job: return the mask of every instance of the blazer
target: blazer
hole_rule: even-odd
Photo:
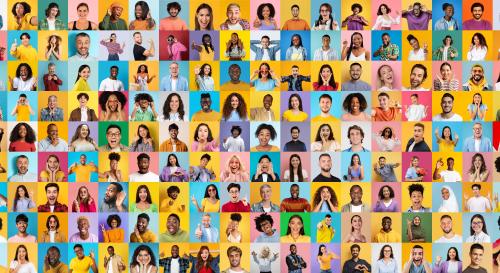
[[[71,113],[69,119],[69,121],[81,121],[81,113],[80,108],[75,108]],[[96,115],[94,110],[90,108],[88,108],[87,111],[88,121],[98,121],[97,115]]]
[[[479,152],[493,152],[492,144],[490,139],[484,136],[482,136],[480,142]],[[463,146],[463,152],[474,152],[475,150],[475,141],[473,136],[465,139]]]
[[[251,120],[258,121],[268,121],[268,114],[265,108],[261,107],[259,108],[253,108],[250,110],[250,114]],[[274,112],[271,108],[270,112],[271,114],[271,118],[274,122],[276,120],[275,117]]]
[[[56,243],[67,242],[67,238],[59,231],[56,231],[54,240],[55,240]],[[46,230],[41,234],[40,238],[41,237],[39,242],[45,243],[49,243],[50,241],[50,237],[49,232],[50,231]]]

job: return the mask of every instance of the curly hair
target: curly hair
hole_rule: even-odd
[[[261,214],[254,219],[257,231],[262,232],[263,232],[261,225],[264,221],[266,221],[270,222],[271,226],[273,225],[274,221],[271,215],[267,214],[268,213],[265,213]]]
[[[152,101],[153,103],[153,99],[151,95],[147,93],[138,93],[140,94],[136,94],[134,98],[134,102],[138,103],[138,102],[142,100],[146,100],[151,103]]]
[[[235,97],[238,99],[239,103],[237,108],[236,109],[237,112],[241,119],[242,118],[246,118],[247,114],[247,106],[242,95],[234,92],[229,95],[226,99],[223,106],[223,110],[222,113],[223,119],[229,119],[233,110],[231,103],[232,98]]]
[[[475,172],[474,161],[477,159],[475,158],[480,158],[480,159],[482,163],[480,169],[480,173],[487,171],[486,164],[485,165],[485,160],[482,154],[478,153],[477,153],[473,155],[472,159],[471,166],[468,172],[472,174]]]
[[[273,140],[277,137],[277,133],[272,125],[263,123],[258,126],[255,133],[255,136],[257,139],[261,131],[266,129],[270,131],[271,136],[271,140]]]
[[[320,186],[316,191],[313,198],[313,207],[316,207],[321,201],[321,191],[325,188],[328,190],[331,196],[330,198],[330,202],[336,207],[338,206],[338,200],[335,192],[331,187],[327,186]],[[334,208],[329,207],[330,211],[334,211]],[[330,206],[329,203],[328,206]]]
[[[18,2],[14,3],[14,4],[11,11],[14,16],[17,16],[16,10],[16,6],[19,4],[21,4],[23,7],[24,13],[21,15],[24,15],[28,13],[31,13],[31,7],[28,3],[23,1],[24,2]]]
[[[476,36],[479,40],[479,43],[481,47],[483,47],[488,48],[487,44],[486,39],[483,34],[482,34],[478,32],[474,34],[471,40],[471,44],[474,45],[474,39]]]
[[[116,96],[121,105],[121,109],[123,110],[127,101],[127,99],[123,92],[117,91],[108,91],[104,92],[101,92],[100,96],[99,97],[99,106],[101,107],[102,111],[106,111],[106,104],[110,96],[114,95],[115,96]]]
[[[346,112],[351,113],[352,111],[351,105],[351,101],[355,98],[357,98],[359,102],[360,106],[359,107],[360,112],[363,112],[368,106],[367,102],[363,94],[359,93],[349,93],[345,98],[342,105],[343,108]]]
[[[27,74],[27,78],[30,79],[33,77],[33,73],[32,69],[30,65],[26,63],[20,63],[17,68],[15,74],[16,78],[20,78],[20,72],[22,67],[24,67],[26,68],[28,73]]]
[[[112,214],[108,216],[106,222],[110,228],[111,226],[111,222],[114,220],[118,221],[117,222],[117,226],[118,228],[121,224],[121,219],[119,215],[115,214]]]
[[[180,121],[181,119],[182,121],[185,114],[184,105],[184,104],[181,97],[178,93],[170,93],[167,97],[167,98],[163,106],[163,115],[165,120],[171,119],[170,118],[170,110],[171,112],[170,104],[174,96],[178,98],[179,102],[178,112]]]
[[[13,129],[10,135],[9,141],[12,142],[18,141],[21,137],[19,134],[19,130],[23,127],[25,128],[27,132],[25,138],[25,142],[30,143],[34,143],[36,140],[36,136],[35,132],[32,127],[28,124],[24,122],[19,122]]]
[[[212,68],[210,64],[204,63],[201,67],[198,75],[202,77],[205,75],[204,72],[205,67],[207,66],[211,69],[210,70],[208,74],[209,77],[213,76],[212,75]]]
[[[275,10],[274,6],[270,3],[262,3],[264,4],[260,4],[257,9],[257,16],[259,19],[260,20],[264,20],[264,16],[262,15],[264,7],[268,7],[270,12],[269,18],[274,18],[275,14]]]
[[[388,188],[388,189],[390,193],[390,198],[394,198],[395,197],[395,193],[393,189],[389,185],[385,185],[383,186],[379,189],[378,196],[379,200],[380,200],[384,199],[383,192],[384,188]]]
[[[57,52],[59,52],[59,46],[62,41],[62,38],[60,36],[56,35],[50,35],[48,38],[48,43],[46,49],[49,50],[50,50],[51,47],[50,42],[53,37],[54,37],[56,38],[55,49],[53,49]]]

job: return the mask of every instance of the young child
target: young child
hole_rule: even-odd
[[[242,130],[240,126],[232,126],[231,131],[232,136],[224,139],[223,144],[223,148],[227,150],[227,152],[242,152],[245,150],[245,146],[244,141],[241,137],[241,132]]]
[[[30,115],[34,115],[34,112],[30,105],[29,106],[29,101],[26,95],[25,94],[21,94],[18,99],[17,104],[10,115],[15,116],[17,115],[17,121],[29,121],[30,119]]]

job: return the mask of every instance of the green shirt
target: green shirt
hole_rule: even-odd
[[[136,111],[135,115],[135,119],[134,117],[133,121],[155,121],[155,119],[153,113],[153,112],[148,109],[145,111],[144,111],[140,108]]]
[[[186,231],[179,229],[177,233],[175,235],[171,235],[168,231],[161,234],[160,233],[159,240],[161,242],[188,242],[189,240],[189,235]]]
[[[106,14],[103,19],[99,24],[99,29],[102,30],[128,30],[127,24],[126,23],[124,19],[119,18],[117,22],[111,22],[110,15],[108,14]]]

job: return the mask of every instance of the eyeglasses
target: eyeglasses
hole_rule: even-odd
[[[238,191],[229,191],[230,194],[237,194],[240,192]]]
[[[474,221],[473,220],[472,225],[479,225],[483,224],[483,221]]]

